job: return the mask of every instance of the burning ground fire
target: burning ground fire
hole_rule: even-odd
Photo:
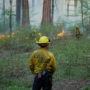
[[[60,39],[69,39],[73,37],[75,35],[68,35],[70,36],[66,35],[65,34],[65,30],[63,28],[60,34],[59,32],[54,38],[53,36],[53,40]],[[15,34],[15,32],[12,32],[11,36],[9,35],[0,35],[0,39],[8,38],[12,37],[13,38]],[[38,35],[40,38],[42,35],[42,33],[39,32]],[[25,40],[29,40],[29,37],[25,37]],[[33,34],[33,33],[32,32],[32,34]]]
[[[66,36],[65,31],[66,30],[62,29],[62,32],[57,34],[57,36],[52,38],[54,39],[52,40],[61,39],[70,39],[76,36],[74,34],[72,35],[67,35]],[[82,37],[82,34],[81,35]]]
[[[11,35],[0,35],[0,39],[5,38],[9,38],[10,36]],[[15,32],[12,32],[11,37],[13,37],[15,34]]]
[[[62,29],[62,32],[57,34],[57,36],[52,39],[55,40],[63,37],[65,33],[64,29]]]
[[[63,36],[65,32],[64,29],[63,29],[61,33],[57,34],[57,37],[62,37]]]

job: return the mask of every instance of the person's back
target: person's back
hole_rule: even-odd
[[[30,67],[32,71],[32,73],[36,74],[41,72],[45,69],[46,69],[50,72],[53,73],[55,71],[56,67],[55,63],[55,59],[52,53],[47,50],[44,48],[40,48],[40,49],[33,52],[31,58],[30,63]],[[34,65],[34,66],[33,67],[33,65]]]
[[[80,34],[80,30],[78,29],[76,29],[76,34]]]
[[[80,31],[79,27],[76,27],[76,38],[79,39],[80,37]]]
[[[43,88],[43,90],[52,90],[52,76],[56,69],[56,61],[53,54],[50,52],[48,50],[49,41],[47,37],[43,36],[39,41],[39,43],[38,43],[41,48],[37,50],[34,51],[31,56],[30,61],[30,68],[33,74],[35,74],[35,78],[33,86],[33,90],[41,90],[39,89]]]

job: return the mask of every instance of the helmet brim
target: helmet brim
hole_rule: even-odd
[[[50,42],[46,43],[42,43],[44,42],[40,43],[42,42],[36,42],[36,44],[50,44]]]

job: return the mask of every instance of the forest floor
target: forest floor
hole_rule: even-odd
[[[83,90],[85,88],[89,87],[90,88],[90,80],[76,81],[78,80],[63,80],[60,82],[55,83],[54,88],[53,86],[53,90]],[[87,89],[85,90],[90,90],[90,89]]]
[[[53,42],[50,48],[50,51],[53,52],[57,61],[56,60],[57,65],[57,69],[53,77],[53,90],[90,90],[90,72],[89,71],[90,69],[88,71],[87,67],[90,68],[90,65],[89,67],[88,64],[89,62],[86,63],[86,61],[84,61],[88,59],[86,59],[90,53],[90,49],[89,44],[90,46],[90,41],[86,39],[76,40],[77,39],[74,39],[70,40],[57,40]],[[1,50],[0,48],[0,90],[33,90],[31,89],[33,82],[32,84],[34,77],[32,74],[29,69],[29,60],[31,53],[37,48],[31,49],[27,52],[24,52],[25,48],[22,49],[24,50],[14,50],[10,49],[6,50],[2,48]],[[70,63],[69,59],[70,59],[74,62],[75,60],[79,61],[77,62],[83,64],[87,63],[86,64],[86,66],[79,66],[76,66],[71,69],[69,67],[68,65],[64,65],[60,64],[64,61],[65,62],[67,62],[68,59],[69,64]],[[68,71],[69,68],[71,71],[71,75],[69,76],[72,78],[69,78]],[[90,56],[89,58],[88,61],[89,59],[90,61]],[[89,89],[87,89],[88,87]]]
[[[85,90],[83,89],[89,87],[89,89],[84,89],[86,90],[90,90],[90,80],[79,81],[75,80],[70,80],[72,81],[68,80],[64,80],[60,82],[56,82],[53,86],[53,89],[51,90]],[[0,90],[6,90],[1,88],[0,88]],[[19,90],[23,90],[21,89],[16,89]],[[28,89],[23,89],[26,90]],[[14,90],[16,90],[15,88]]]

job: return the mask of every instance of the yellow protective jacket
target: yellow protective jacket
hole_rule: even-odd
[[[30,65],[29,65],[31,70],[33,74],[36,74],[41,72],[45,69],[46,69],[53,74],[55,72],[56,68],[56,61],[53,54],[44,48],[42,48],[33,52],[30,58]]]
[[[76,34],[80,34],[80,30],[78,29],[76,29]]]

